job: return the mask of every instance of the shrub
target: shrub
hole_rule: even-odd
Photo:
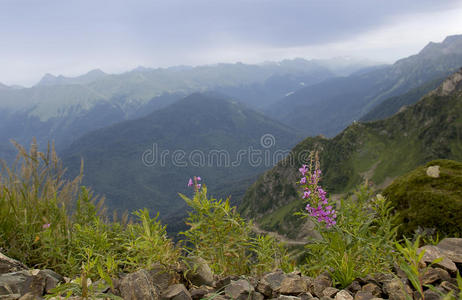
[[[260,273],[279,267],[291,268],[283,247],[272,238],[263,236],[253,237],[251,233],[252,224],[245,221],[229,203],[229,198],[225,201],[207,197],[207,188],[199,184],[200,177],[195,177],[194,182],[190,179],[189,185],[194,187],[195,192],[192,199],[184,195],[179,194],[192,209],[186,222],[190,228],[181,234],[185,236],[185,246],[189,254],[199,256],[206,260],[210,265],[214,273],[222,275],[227,274],[237,274]],[[256,269],[251,269],[254,264]]]
[[[53,148],[49,147],[46,153],[39,152],[34,142],[29,152],[19,145],[15,145],[19,151],[18,159],[11,168],[3,162],[0,176],[0,247],[4,249],[7,255],[23,262],[31,267],[40,268],[48,268],[70,277],[79,276],[96,280],[102,278],[108,282],[120,271],[130,271],[142,268],[149,268],[156,262],[166,265],[178,259],[179,253],[167,236],[165,228],[156,217],[152,219],[146,209],[134,213],[137,218],[134,223],[127,225],[128,217],[124,216],[121,221],[115,219],[111,221],[104,215],[103,199],[98,200],[89,190],[81,185],[81,175],[72,180],[65,179],[62,165]]]
[[[367,184],[361,185],[353,197],[340,201],[338,209],[334,209],[336,205],[330,204],[323,191],[318,184],[320,180],[320,169],[313,153],[310,167],[303,166],[300,170],[303,176],[300,182],[304,188],[302,197],[308,202],[306,212],[302,213],[302,217],[309,217],[313,219],[322,238],[314,241],[306,246],[307,254],[307,262],[303,268],[305,272],[314,275],[326,270],[332,275],[334,282],[342,287],[349,285],[355,278],[360,277],[372,272],[389,272],[393,262],[393,250],[397,227],[394,224],[395,220],[392,216],[390,203],[380,195],[374,198]],[[311,192],[308,197],[306,192]]]

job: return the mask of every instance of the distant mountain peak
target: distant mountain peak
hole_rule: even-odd
[[[84,75],[82,76],[89,75],[107,75],[107,73],[106,73],[100,69],[96,68],[98,69],[95,69],[91,70]]]
[[[439,87],[429,94],[431,95],[446,96],[458,91],[462,91],[462,68],[450,76],[445,80],[443,82]]]
[[[445,38],[441,43],[433,42],[429,42],[418,54],[428,56],[442,54],[459,53],[462,46],[462,35],[452,35]]]
[[[3,89],[7,89],[10,88],[6,85],[0,82],[0,90]]]
[[[443,44],[447,44],[458,43],[462,41],[462,34],[457,34],[459,35],[452,35],[448,36],[444,39]]]
[[[59,78],[49,73],[46,73],[41,79],[37,85],[42,86],[47,86],[56,84],[57,78]]]

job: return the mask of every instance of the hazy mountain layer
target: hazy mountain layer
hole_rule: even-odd
[[[163,217],[177,211],[185,205],[177,192],[192,194],[192,189],[186,187],[188,179],[194,175],[201,176],[214,195],[223,195],[233,191],[234,198],[243,193],[247,185],[242,183],[245,179],[252,178],[273,165],[274,153],[277,149],[287,150],[296,143],[297,137],[293,130],[250,109],[237,102],[223,99],[216,96],[201,94],[193,94],[163,109],[157,111],[143,118],[119,123],[109,127],[91,132],[74,142],[64,153],[64,164],[70,170],[79,170],[81,156],[85,160],[84,183],[92,187],[98,193],[106,195],[108,204],[111,208],[123,210],[147,207],[154,212],[159,211]],[[250,152],[254,153],[251,159]],[[282,158],[283,153],[277,157]]]
[[[320,134],[334,136],[355,120],[359,120],[362,116],[386,99],[395,96],[401,95],[430,81],[447,76],[462,66],[462,35],[448,37],[441,43],[430,43],[416,55],[397,61],[394,65],[376,68],[368,72],[358,72],[347,77],[329,79],[321,83],[304,88],[280,100],[268,109],[269,115],[291,126],[301,129],[308,135],[314,136]]]

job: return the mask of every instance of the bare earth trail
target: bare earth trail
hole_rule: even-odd
[[[272,232],[264,230],[258,227],[258,225],[254,223],[252,227],[252,229],[255,233],[260,234],[267,234],[273,237],[277,240],[286,244],[287,245],[305,245],[308,243],[305,241],[297,240],[293,240],[286,237],[276,232]]]

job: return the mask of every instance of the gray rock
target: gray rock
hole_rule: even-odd
[[[282,281],[288,276],[281,271],[275,271],[277,272],[272,272],[267,274],[263,276],[259,282],[256,287],[257,291],[263,294],[268,297],[274,296],[276,296],[272,294],[277,292],[280,288],[282,283]]]
[[[19,294],[10,294],[6,295],[0,295],[0,300],[17,300],[22,296]]]
[[[203,258],[195,256],[187,257],[185,261],[189,268],[185,274],[186,279],[190,281],[193,285],[198,286],[205,285],[212,286],[214,279],[213,273],[208,264]]]
[[[228,285],[233,281],[236,281],[240,279],[240,277],[239,276],[231,275],[232,276],[227,276],[216,281],[214,285],[215,285],[216,290],[221,290]]]
[[[455,263],[462,263],[462,238],[444,238],[437,246],[446,257],[447,257]]]
[[[306,292],[308,291],[308,287],[305,281],[299,276],[290,276],[292,277],[288,277],[284,278],[279,289],[280,294],[291,295],[297,295],[301,293]]]
[[[0,295],[16,294],[23,295],[30,293],[37,296],[41,296],[44,294],[46,283],[46,276],[40,273],[34,276],[31,272],[27,271],[17,271],[19,272],[6,273],[0,275]]]
[[[152,278],[151,279],[160,291],[166,290],[174,281],[174,277],[172,273],[163,266],[159,264],[155,264],[148,272],[150,276]]]
[[[451,291],[455,292],[459,290],[458,289],[456,285],[452,283],[447,281],[444,281],[438,286],[442,289],[447,292],[451,292]]]
[[[338,292],[335,297],[335,300],[352,300],[354,299],[352,295],[346,290],[342,290]]]
[[[28,269],[25,265],[18,261],[8,257],[1,253],[0,254],[0,274],[15,272],[19,271],[26,270]]]
[[[336,288],[332,287],[328,287],[322,292],[323,294],[323,296],[329,297],[331,298],[335,296],[338,292],[339,290]]]
[[[194,287],[189,290],[190,293],[193,300],[198,300],[204,298],[204,296],[208,294],[213,292],[213,288],[206,286],[203,286],[199,287]]]
[[[424,263],[429,264],[434,261],[434,260],[439,258],[443,258],[444,259],[440,262],[436,263],[435,265],[440,267],[448,271],[453,274],[455,274],[458,270],[454,262],[447,257],[445,255],[438,247],[430,245],[427,245],[422,247],[418,249],[418,253],[422,252],[421,251],[425,250],[422,260]]]
[[[382,290],[377,284],[373,283],[368,283],[362,287],[361,290],[362,291],[369,292],[374,296],[379,296],[382,294]]]
[[[247,280],[241,279],[236,281],[232,281],[229,285],[225,287],[225,295],[232,298],[233,299],[245,299],[241,297],[245,297],[248,296],[254,291],[254,288]]]
[[[354,280],[350,285],[346,287],[346,290],[350,291],[352,294],[356,294],[356,292],[360,291],[362,287],[361,287],[360,283],[356,280]]]
[[[430,284],[435,285],[433,284],[443,281],[441,280],[446,280],[450,279],[448,272],[440,268],[433,268],[429,267],[422,277],[422,282],[425,286],[425,284]]]
[[[222,300],[230,300],[224,296],[220,294],[213,293],[209,293],[204,296],[204,299]]]
[[[285,295],[281,295],[276,299],[281,300],[301,300],[301,298],[300,297]]]
[[[306,293],[303,293],[297,296],[299,297],[303,300],[313,300],[318,298],[314,298],[312,294],[308,292],[304,292]]]
[[[385,294],[387,294],[390,300],[405,300],[407,299],[406,295],[408,295],[412,297],[412,290],[399,279],[397,278],[396,278],[388,282],[384,283],[383,290]]]
[[[426,290],[424,293],[425,300],[440,300],[441,298],[438,293],[435,292],[430,290]]]
[[[360,291],[355,294],[354,300],[370,300],[374,298],[374,294],[373,296],[372,293],[367,291]]]
[[[156,300],[160,299],[160,294],[159,290],[153,281],[151,276],[148,271],[142,269],[134,273],[130,273],[121,278],[116,287],[115,295],[121,296],[124,300],[134,300],[141,299],[152,300]]]
[[[162,293],[162,295],[161,299],[164,300],[192,300],[191,294],[189,292],[183,284],[175,284],[170,286],[169,286],[167,290]]]
[[[28,293],[24,295],[19,298],[18,300],[43,300],[43,298],[38,296],[31,293]]]
[[[323,295],[323,291],[328,287],[332,286],[332,281],[328,276],[324,275],[320,275],[314,279],[309,287],[309,291],[313,294],[318,297],[322,297]]]
[[[59,283],[63,283],[64,281],[64,277],[57,273],[51,270],[47,269],[43,270],[39,270],[39,274],[41,274],[46,278],[45,281],[45,292],[49,294],[50,290],[58,286]]]

